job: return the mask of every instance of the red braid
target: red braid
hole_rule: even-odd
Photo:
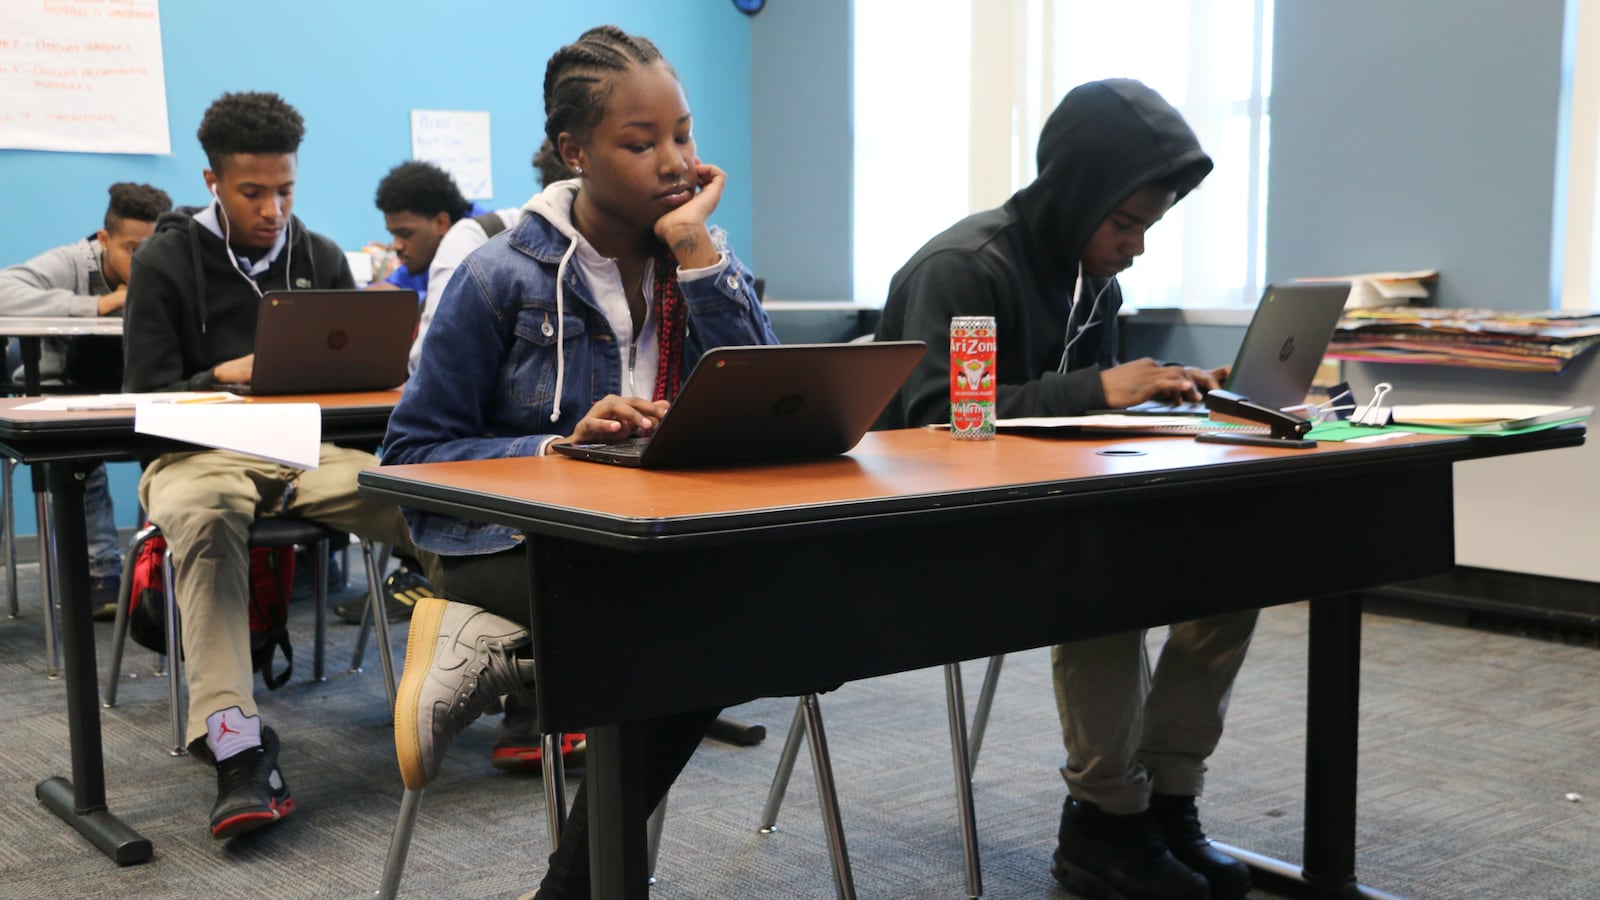
[[[681,385],[683,374],[684,341],[686,332],[686,309],[677,274],[678,264],[672,253],[665,250],[655,258],[655,275],[652,293],[652,301],[658,317],[658,337],[659,361],[653,399],[671,401],[675,399]]]

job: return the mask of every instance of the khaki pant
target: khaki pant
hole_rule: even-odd
[[[175,565],[175,594],[180,613],[185,675],[189,696],[186,742],[206,735],[206,717],[212,713],[235,705],[255,716],[248,615],[249,577],[248,531],[255,518],[280,512],[289,469],[272,462],[227,451],[212,450],[166,454],[158,458],[143,472],[138,494],[150,520],[162,529]],[[373,455],[323,443],[319,468],[299,473],[294,495],[285,512],[292,516],[311,519],[393,547],[398,553],[416,553],[398,507],[358,495],[355,477],[360,470],[377,464]]]
[[[1052,647],[1055,693],[1069,763],[1061,770],[1073,797],[1096,804],[1110,814],[1123,815],[1144,811],[1153,792],[1197,797],[1202,791],[1205,762],[1220,740],[1232,685],[1245,656],[1259,611],[1251,610],[1172,625],[1152,677],[1146,662],[1144,629]]]

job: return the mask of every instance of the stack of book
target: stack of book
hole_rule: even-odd
[[[1405,307],[1350,309],[1341,323],[1328,350],[1328,358],[1351,361],[1430,364],[1551,373],[1560,372],[1573,359],[1600,342],[1600,314],[1592,312],[1523,312]]]

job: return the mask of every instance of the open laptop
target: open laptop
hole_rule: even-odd
[[[818,458],[841,454],[855,446],[900,387],[927,349],[920,341],[718,347],[703,354],[652,435],[620,443],[555,444],[552,449],[570,457],[633,467],[659,468]]]
[[[1336,329],[1350,291],[1349,283],[1330,282],[1309,284],[1268,285],[1256,310],[1234,360],[1228,381],[1222,387],[1262,405],[1278,409],[1304,404],[1318,367]],[[1156,415],[1209,414],[1203,403],[1166,404],[1151,402],[1130,407],[1124,412]]]
[[[261,300],[256,334],[253,369],[250,384],[218,384],[215,389],[255,395],[334,393],[392,389],[406,381],[409,348],[419,321],[418,294],[409,290],[301,290],[267,292]]]

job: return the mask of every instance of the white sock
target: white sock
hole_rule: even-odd
[[[259,716],[246,716],[238,705],[212,713],[206,718],[207,732],[206,742],[216,761],[220,762],[246,750],[261,746],[261,722]]]

